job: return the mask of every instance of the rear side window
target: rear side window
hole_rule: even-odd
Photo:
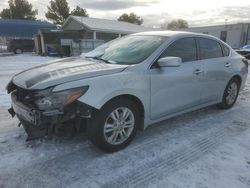
[[[216,41],[211,39],[199,38],[200,54],[200,59],[205,59],[216,58],[223,57],[223,54],[221,45]]]
[[[229,56],[230,51],[229,48],[222,44],[221,45],[223,52],[224,57],[225,56]]]
[[[197,60],[197,52],[196,43],[194,38],[182,38],[184,39],[180,39],[171,44],[163,53],[160,58],[171,56],[174,57],[178,57],[182,58],[182,61],[185,62],[193,61]]]

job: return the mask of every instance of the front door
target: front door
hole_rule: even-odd
[[[197,49],[196,40],[193,38],[184,38],[176,41],[170,45],[160,57],[160,58],[169,56],[178,57],[182,58],[182,65],[178,67],[161,67],[153,66],[150,71],[151,97],[151,119],[158,119],[163,117],[169,115],[191,108],[200,104],[201,102],[201,93],[204,75],[203,67],[201,62],[197,60]]]

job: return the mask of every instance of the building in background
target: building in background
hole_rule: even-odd
[[[140,32],[156,30],[152,28],[148,28],[141,26],[125,22],[120,21],[103,19],[95,18],[83,17],[73,16],[69,16],[63,25],[60,30],[49,29],[40,29],[35,37],[35,48],[37,53],[43,55],[52,55],[71,56],[75,56],[80,54],[83,52],[87,52],[92,50],[98,46],[104,43],[114,39],[125,35]]]
[[[7,42],[12,39],[32,39],[34,35],[38,32],[38,30],[43,28],[50,29],[56,29],[56,26],[50,23],[43,21],[20,20],[18,19],[0,19],[0,43],[4,45],[7,45]]]
[[[73,16],[69,16],[65,22],[62,27],[63,30],[69,30],[80,31],[84,34],[84,39],[90,39],[97,40],[95,39],[101,40],[108,41],[124,35],[140,32],[153,30],[153,28],[148,28],[141,26],[121,21],[103,19],[95,18],[83,17]]]
[[[154,29],[141,26],[121,21],[103,19],[95,18],[83,17],[73,16],[69,16],[63,25],[61,29],[64,31],[73,32],[78,32],[82,35],[80,47],[82,52],[87,52],[104,43],[114,39],[125,35],[140,32],[156,30]],[[69,40],[63,42],[67,42],[70,43],[70,41]]]
[[[212,35],[219,38],[231,46],[232,48],[237,49],[242,47],[245,45],[250,44],[250,23],[239,23],[235,24],[228,24],[213,26],[195,27],[184,29],[185,31],[189,31],[194,32],[207,34]]]
[[[78,55],[82,52],[78,51],[80,50],[80,39],[83,37],[80,31],[71,31],[57,30],[43,29],[39,29],[38,33],[34,36],[35,46],[35,52],[40,55],[59,56],[71,56]],[[76,50],[72,50],[72,48],[76,48]]]

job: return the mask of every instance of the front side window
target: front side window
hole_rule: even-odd
[[[116,40],[115,41],[110,43],[105,50],[101,58],[107,61],[113,62],[117,64],[124,64],[128,65],[137,64],[143,61],[147,58],[165,41],[167,37],[160,36],[138,35],[129,35]]]
[[[196,43],[194,38],[182,38],[184,39],[180,39],[171,44],[161,56],[160,58],[167,57],[180,57],[182,60],[182,62],[186,62],[193,61],[197,60],[197,54]]]
[[[200,54],[200,59],[205,59],[216,58],[223,57],[222,49],[219,43],[220,42],[215,41],[215,40],[203,38],[199,38]]]

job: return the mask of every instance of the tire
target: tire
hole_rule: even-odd
[[[224,91],[222,102],[217,106],[221,109],[228,109],[232,107],[235,103],[238,97],[240,87],[240,83],[238,79],[236,78],[232,78],[228,83]],[[231,95],[231,97],[229,96]],[[231,94],[230,93],[231,91]]]
[[[14,51],[15,54],[22,54],[23,52],[23,50],[19,48],[16,48]]]
[[[88,133],[89,137],[93,144],[102,150],[106,152],[112,153],[120,150],[124,148],[129,145],[136,135],[137,130],[139,126],[140,120],[140,114],[138,109],[134,102],[130,100],[125,98],[116,99],[109,102],[99,111],[94,114],[94,116],[89,124],[88,129]]]

